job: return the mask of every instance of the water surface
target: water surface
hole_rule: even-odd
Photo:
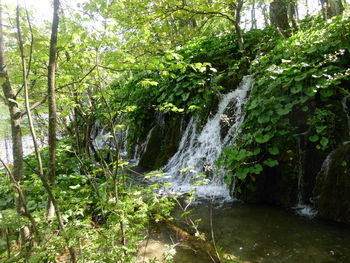
[[[350,262],[350,228],[346,226],[327,222],[317,219],[308,219],[297,215],[292,211],[266,206],[253,206],[237,202],[220,208],[212,208],[212,217],[215,239],[217,245],[223,248],[226,253],[235,255],[243,262],[262,262],[271,263],[278,262],[293,263],[297,262],[318,263],[326,263],[331,262],[346,263]],[[210,215],[210,203],[205,203],[194,208],[192,218],[201,218],[202,222],[198,225],[201,231],[205,232],[207,237],[211,238]],[[178,246],[175,258],[176,263],[204,263],[212,261],[203,255],[199,255],[191,250],[185,249]],[[163,233],[163,238],[169,240],[169,233]]]

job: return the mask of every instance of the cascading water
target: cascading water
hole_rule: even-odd
[[[348,104],[350,96],[345,96],[342,101],[343,110],[347,118],[347,123],[348,127],[349,137],[350,139],[350,112],[348,106]]]
[[[226,200],[231,200],[229,191],[223,181],[223,171],[214,170],[214,163],[220,155],[223,148],[233,143],[235,138],[244,119],[244,114],[242,109],[247,100],[247,95],[254,82],[252,76],[245,76],[237,89],[223,96],[218,107],[217,113],[211,118],[207,122],[200,132],[197,131],[199,126],[197,120],[192,117],[184,133],[177,152],[163,169],[171,178],[172,190],[176,192],[184,193],[192,191],[194,182],[196,177],[201,174],[209,174],[205,185],[200,185],[196,187],[196,196],[200,198],[216,198]],[[221,136],[223,128],[227,127],[228,123],[232,123],[226,136]],[[226,111],[233,111],[232,118],[227,118]]]
[[[315,217],[317,215],[317,211],[313,209],[313,207],[304,203],[303,188],[304,190],[304,154],[302,150],[302,149],[305,145],[305,141],[302,145],[301,137],[300,136],[305,139],[304,136],[306,134],[298,134],[297,136],[298,156],[298,194],[297,199],[298,197],[298,202],[296,206],[294,208],[297,214],[311,218]]]
[[[135,147],[135,153],[134,158],[136,162],[136,165],[139,165],[140,157],[146,150],[147,152],[147,147],[153,131],[155,128],[155,126],[154,125],[149,131],[146,137],[146,140],[142,143],[140,147],[136,146]]]
[[[116,146],[114,142],[112,133],[109,130],[108,126],[104,125],[105,126],[102,125],[98,122],[97,121],[93,128],[90,136],[93,138],[92,143],[94,150],[110,149],[115,150]],[[126,150],[127,146],[127,141],[126,139],[128,135],[128,131],[129,129],[128,126],[126,130],[121,129],[116,131],[116,138],[118,142],[118,147],[120,151],[121,156],[126,156],[127,154]]]

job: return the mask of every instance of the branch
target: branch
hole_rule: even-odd
[[[191,9],[185,7],[181,7],[179,6],[174,9],[171,11],[175,12],[180,10],[195,14],[202,15],[209,15],[220,16],[225,18],[229,20],[230,22],[235,23],[235,20],[230,17],[230,16],[220,12],[216,11],[207,11],[209,12],[203,11],[199,11]]]
[[[57,91],[64,88],[69,86],[75,84],[82,82],[87,76],[91,74],[91,72],[98,66],[94,65],[82,78],[77,81],[74,81],[70,83],[64,85],[57,88],[56,91]],[[30,108],[31,112],[33,110],[44,103],[45,103],[48,97],[48,95],[45,95],[45,97],[39,101],[33,104]],[[25,110],[21,112],[21,116],[23,116],[28,112]]]
[[[139,69],[133,68],[135,69],[130,68],[124,69],[113,68],[101,65],[98,65],[98,67],[112,71],[117,72],[135,71],[153,70],[156,70],[154,69],[146,69],[148,68]]]
[[[72,85],[80,83],[88,76],[90,75],[97,66],[98,65],[94,65],[82,78],[76,81],[74,81],[64,85],[57,88],[56,91],[69,86]]]
[[[23,190],[21,186],[17,181],[14,176],[11,170],[8,166],[4,161],[4,160],[0,158],[0,161],[5,168],[8,174],[9,178],[12,183],[13,186],[16,190],[21,201],[23,205],[24,211],[24,216],[26,216],[30,221],[32,225],[33,230],[37,238],[40,239],[40,238],[36,222],[34,218],[32,216],[27,206],[25,195]]]

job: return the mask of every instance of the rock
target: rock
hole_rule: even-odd
[[[176,153],[179,143],[181,135],[181,118],[178,116],[167,116],[164,121],[162,125],[158,123],[152,128],[148,143],[144,151],[141,155],[139,163],[140,166],[146,169],[157,169],[165,165],[171,156]]]
[[[325,167],[323,168],[318,176],[315,190],[316,198],[316,206],[319,212],[320,216],[339,222],[350,223],[350,142],[340,146],[329,155],[324,164]]]
[[[139,164],[142,167],[146,169],[151,169],[155,168],[155,164],[156,160],[157,159],[161,149],[162,141],[163,136],[161,127],[158,124],[152,128],[148,142],[143,153],[141,154]]]

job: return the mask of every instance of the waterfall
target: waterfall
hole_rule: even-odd
[[[299,135],[298,137],[297,135],[298,156],[298,203],[297,207],[302,206],[304,202],[303,201],[303,176],[304,172],[303,167],[303,156],[301,142]]]
[[[227,94],[222,96],[218,109],[215,115],[207,121],[203,128],[199,131],[199,124],[197,119],[193,118],[190,120],[184,132],[177,152],[163,169],[171,177],[170,182],[172,185],[172,190],[176,192],[184,193],[192,191],[194,182],[196,177],[201,174],[207,174],[206,185],[200,185],[196,187],[196,196],[200,198],[217,198],[227,200],[231,199],[229,191],[223,181],[223,172],[215,169],[214,164],[220,155],[224,147],[234,143],[235,138],[244,119],[244,114],[242,109],[247,100],[247,96],[249,91],[253,85],[253,78],[250,76],[245,76],[237,89]],[[221,135],[226,132],[226,136]],[[227,115],[228,111],[230,116]]]
[[[343,110],[347,118],[347,122],[349,135],[350,138],[350,112],[348,107],[348,103],[349,99],[350,96],[348,95],[349,96],[344,96],[344,98],[342,100],[342,104]]]
[[[140,158],[143,153],[147,151],[147,147],[153,131],[155,127],[154,125],[149,131],[146,137],[146,140],[142,143],[140,147],[139,148],[138,143],[135,147],[135,152],[134,156],[135,164],[138,165],[139,165]]]
[[[299,215],[311,218],[315,217],[317,214],[317,212],[311,205],[305,204],[303,190],[304,192],[304,154],[302,149],[306,144],[304,140],[302,145],[302,143],[301,137],[305,140],[305,135],[308,133],[302,133],[300,134],[295,134],[297,135],[296,139],[297,141],[298,153],[298,177],[297,196],[298,202],[296,206],[292,208],[296,211],[296,213]]]

